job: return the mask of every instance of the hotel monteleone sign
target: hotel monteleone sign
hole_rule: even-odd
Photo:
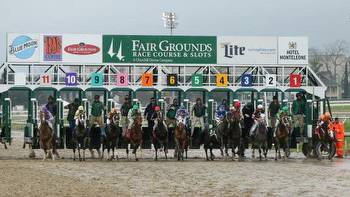
[[[216,36],[156,36],[110,35],[103,35],[103,63],[142,63],[173,64],[216,64],[216,60],[217,56],[216,51]]]

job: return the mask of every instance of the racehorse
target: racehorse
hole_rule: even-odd
[[[4,136],[5,138],[5,133],[3,132],[3,128],[0,132],[0,143],[4,144],[4,148],[7,149],[7,146],[5,141],[3,141]]]
[[[102,126],[97,124],[99,123],[95,122],[91,125],[90,131],[88,137],[89,135],[88,145],[89,143],[89,150],[92,156],[92,158],[94,158],[94,154],[93,149],[97,149],[96,150],[98,154],[98,158],[101,158],[101,150],[100,152],[101,144],[101,130],[100,127]]]
[[[163,118],[158,118],[157,122],[158,122],[157,126],[153,132],[153,143],[155,150],[155,160],[158,160],[158,149],[164,148],[165,157],[167,160],[167,155],[168,149],[167,151],[168,139],[168,134],[167,129],[163,123]]]
[[[102,158],[104,158],[104,150],[107,149],[108,154],[108,158],[106,159],[110,160],[114,159],[114,150],[118,148],[117,147],[119,142],[119,137],[121,133],[121,129],[119,126],[119,118],[117,113],[114,113],[112,116],[111,121],[108,127],[107,128],[106,136],[103,140],[102,153]],[[112,155],[110,158],[110,151],[112,148]],[[118,159],[118,156],[117,157]]]
[[[221,121],[218,124],[217,128],[217,132],[219,135],[220,142],[221,146],[220,151],[221,149],[221,155],[224,156],[223,149],[225,150],[225,154],[228,158],[229,154],[228,153],[229,135],[229,128],[228,130],[229,124],[229,116],[230,118],[233,114],[231,112],[227,112],[225,118]]]
[[[228,119],[229,125],[228,123],[229,137],[229,143],[231,147],[232,151],[232,160],[233,160],[236,154],[240,156],[238,157],[241,158],[240,150],[241,132],[240,122],[241,122],[239,117],[237,117],[231,113],[228,113]],[[237,151],[235,151],[236,149],[237,147]]]
[[[130,133],[126,132],[128,133],[124,136],[126,144],[126,148],[127,158],[129,158],[129,149],[128,145],[130,144],[132,146],[133,152],[132,152],[135,156],[135,160],[138,161],[137,155],[136,152],[139,147],[141,147],[142,143],[142,118],[141,113],[138,112],[136,115],[133,125],[132,125]]]
[[[278,158],[281,158],[280,148],[283,147],[284,155],[285,153],[284,159],[288,158],[289,156],[289,142],[288,144],[290,129],[291,131],[291,126],[287,116],[283,116],[285,117],[282,117],[279,123],[276,128],[275,145],[275,149],[276,153],[275,156],[275,160],[277,160],[277,152],[278,154]]]
[[[215,147],[219,147],[222,153],[220,138],[219,134],[217,129],[213,128],[210,128],[208,124],[206,124],[203,131],[203,139],[202,143],[204,144],[204,148],[206,156],[206,160],[209,161],[208,152],[208,148],[210,151],[210,160],[212,160],[213,161],[215,157],[212,151]]]
[[[87,148],[88,144],[88,133],[86,127],[86,122],[85,115],[83,114],[80,115],[80,120],[78,121],[78,125],[76,126],[75,131],[73,135],[73,150],[74,156],[73,160],[76,160],[76,149],[78,149],[79,162],[80,161],[85,161],[85,149]],[[80,153],[81,148],[83,151],[83,157],[81,157],[81,151]]]
[[[40,112],[40,120],[41,122],[39,130],[40,147],[44,150],[44,156],[43,160],[46,160],[46,157],[52,156],[52,160],[55,160],[53,152],[54,144],[53,145],[54,139],[54,134],[52,128],[50,128],[45,118],[45,114],[44,112]]]
[[[262,156],[261,154],[262,150],[263,152],[265,159],[267,159],[268,146],[267,141],[267,128],[263,117],[262,117],[257,120],[257,125],[256,129],[255,134],[253,137],[252,144],[252,158],[255,158],[255,149],[258,149],[259,151],[259,159],[262,160]]]
[[[175,150],[177,154],[177,159],[180,160],[184,160],[184,151],[187,159],[188,140],[188,135],[187,135],[185,119],[181,117],[179,117],[177,121],[178,121],[177,125],[175,129],[175,144],[176,142]]]

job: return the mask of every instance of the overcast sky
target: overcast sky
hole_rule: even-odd
[[[0,0],[0,62],[5,61],[6,51],[6,32],[59,33],[91,33],[164,35],[170,32],[163,27],[161,16],[163,11],[173,11],[177,14],[179,25],[173,34],[178,35],[224,35],[247,36],[309,36],[309,46],[320,47],[339,39],[345,40],[350,43],[350,0],[171,0],[54,0]]]

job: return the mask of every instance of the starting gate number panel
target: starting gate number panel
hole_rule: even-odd
[[[192,76],[192,86],[202,86],[203,84],[203,75],[201,74],[195,74],[193,75]]]
[[[42,74],[40,77],[40,84],[43,85],[51,85],[51,75],[49,74]]]
[[[178,79],[177,74],[168,74],[167,77],[167,85],[170,86],[177,86],[178,84]]]
[[[220,87],[224,87],[228,85],[228,75],[226,74],[216,74],[216,86]]]
[[[128,86],[128,73],[118,73],[116,76],[116,85],[119,86]]]
[[[300,87],[301,85],[301,74],[290,74],[290,87]]]
[[[275,87],[277,82],[276,81],[276,75],[272,74],[268,74],[267,76],[266,74],[266,86],[273,87]]]
[[[65,77],[65,85],[68,86],[77,86],[78,82],[78,80],[77,73],[71,72],[72,73],[67,73]]]
[[[92,73],[91,76],[91,85],[94,86],[103,86],[103,74],[101,73]]]
[[[153,84],[153,74],[149,73],[144,73],[142,76],[141,81],[141,85],[144,86],[152,86]]]
[[[243,74],[241,78],[241,86],[246,86],[244,87],[251,86],[252,86],[253,78],[251,74]]]

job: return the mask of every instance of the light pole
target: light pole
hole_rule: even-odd
[[[175,29],[178,23],[176,21],[176,14],[173,12],[163,12],[162,17],[162,18],[164,22],[164,27],[168,29],[170,29],[170,35],[174,34],[173,33],[173,29]]]

